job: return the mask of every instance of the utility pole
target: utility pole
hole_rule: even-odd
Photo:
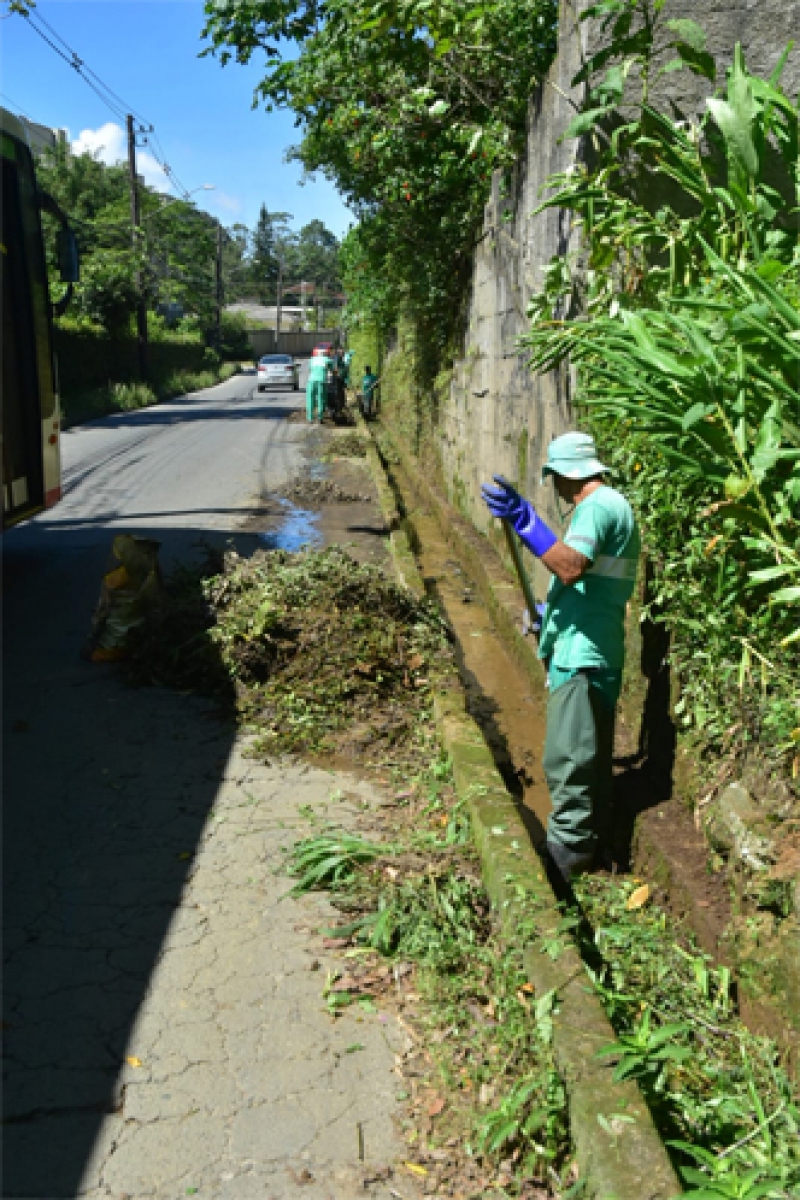
[[[216,329],[215,336],[217,353],[220,352],[222,342],[221,329],[221,316],[223,300],[222,261],[223,233],[221,222],[217,219],[216,258]]]
[[[133,116],[128,114],[126,120],[127,125],[129,180],[130,184],[130,202],[132,233],[132,244],[135,254],[139,248],[140,220],[139,199],[136,166],[136,136]],[[148,336],[146,298],[141,270],[137,274],[137,297],[136,306],[137,346],[139,373],[142,382],[146,382],[148,375]]]
[[[283,270],[283,264],[282,257],[278,257],[278,264],[277,297],[276,318],[276,337],[275,348],[276,352],[280,352],[281,315],[282,307],[282,292],[283,282],[282,278]]]

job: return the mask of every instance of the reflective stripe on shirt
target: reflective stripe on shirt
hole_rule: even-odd
[[[601,555],[596,558],[593,565],[584,573],[602,577],[633,582],[636,578],[637,568],[637,559]]]

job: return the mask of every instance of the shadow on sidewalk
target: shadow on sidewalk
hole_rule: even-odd
[[[4,932],[4,1197],[65,1199],[76,1196],[104,1114],[119,1107],[128,1038],[193,864],[193,857],[225,770],[236,730],[216,716],[216,704],[160,689],[128,687],[119,668],[86,664],[80,658],[113,536],[108,530],[59,528],[42,520],[8,532],[4,539],[3,876]],[[165,567],[172,557],[191,557],[200,542],[236,543],[241,553],[251,553],[258,540],[199,529],[158,529]]]

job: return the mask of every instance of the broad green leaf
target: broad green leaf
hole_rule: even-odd
[[[793,586],[781,589],[771,595],[770,600],[772,602],[793,603],[800,602],[800,586]]]
[[[703,402],[699,402],[691,406],[682,419],[681,423],[683,430],[688,430],[699,421],[710,413],[714,411],[714,406],[710,406]]]
[[[729,156],[743,172],[750,181],[757,175],[759,166],[758,157],[752,139],[749,121],[738,113],[728,101],[710,97],[705,103],[723,134]]]
[[[703,28],[691,19],[678,18],[666,21],[667,28],[678,35],[679,40],[685,43],[695,50],[700,51],[706,50],[706,34]]]
[[[776,397],[762,420],[758,432],[754,452],[751,459],[751,469],[756,478],[760,481],[764,476],[776,463],[781,442],[782,434],[782,409],[780,398]]]

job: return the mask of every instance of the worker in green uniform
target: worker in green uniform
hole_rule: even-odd
[[[328,372],[332,364],[330,358],[323,354],[314,356],[310,359],[306,392],[307,420],[312,423],[315,419],[321,423],[326,408],[326,388]]]
[[[374,375],[370,365],[366,365],[364,374],[362,380],[362,390],[361,409],[364,417],[370,417],[375,415],[377,411],[377,397],[376,393],[380,378]]]
[[[558,497],[573,507],[572,518],[562,541],[502,476],[494,476],[496,486],[483,485],[483,496],[492,514],[510,523],[521,540],[553,575],[541,616],[539,655],[546,667],[548,691],[547,727],[543,765],[553,804],[545,841],[548,855],[565,881],[595,865],[607,865],[609,852],[614,714],[621,686],[624,657],[624,618],[626,605],[634,589],[641,539],[629,501],[605,482],[608,468],[599,461],[592,437],[572,431],[551,441],[541,480],[552,477]]]

